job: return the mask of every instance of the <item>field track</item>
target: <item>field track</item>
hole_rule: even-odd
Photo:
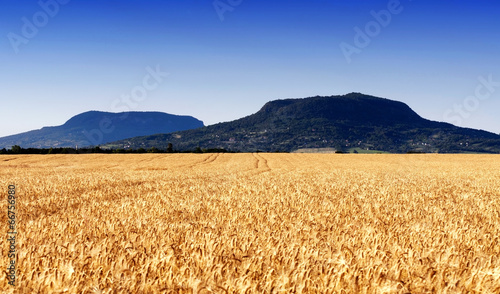
[[[248,154],[32,155],[0,156],[0,187],[3,196],[1,216],[0,265],[4,273],[9,262],[7,237],[7,187],[15,183],[17,196],[17,271],[15,288],[9,285],[5,274],[0,275],[0,293],[246,293],[377,293],[500,293],[500,155],[402,155],[288,154],[247,153]]]

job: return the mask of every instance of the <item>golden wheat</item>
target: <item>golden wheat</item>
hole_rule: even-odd
[[[500,293],[500,157],[491,155],[393,155],[286,154],[185,154],[0,156],[0,188],[6,204],[8,184],[15,183],[17,187],[18,272],[15,288],[9,285],[6,275],[0,276],[0,292],[6,293],[366,293]],[[5,237],[0,239],[2,271],[6,270],[8,245]],[[1,230],[7,232],[7,208],[3,206]]]

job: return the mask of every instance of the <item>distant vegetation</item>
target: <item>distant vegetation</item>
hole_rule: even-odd
[[[91,154],[102,153],[107,154],[126,153],[130,154],[153,153],[234,153],[233,151],[229,151],[224,149],[214,148],[208,149],[196,148],[192,150],[186,150],[182,151],[171,149],[173,148],[160,149],[153,147],[146,149],[142,148],[134,149],[103,149],[97,146],[96,147],[80,148],[79,149],[73,148],[23,148],[15,144],[11,149],[0,149],[0,154],[47,154]]]

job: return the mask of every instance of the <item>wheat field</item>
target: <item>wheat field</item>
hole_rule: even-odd
[[[0,276],[0,292],[5,293],[500,293],[500,157],[493,155],[399,155],[278,154],[255,153],[251,154],[36,155],[0,156],[0,185],[3,197],[2,231],[7,233],[7,186],[15,182],[17,197],[17,270],[15,287],[9,285],[6,274]],[[4,274],[9,261],[7,237],[0,238],[1,264]]]

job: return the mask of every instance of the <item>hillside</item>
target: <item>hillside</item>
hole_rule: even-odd
[[[62,125],[53,127],[48,127],[19,134],[0,138],[0,148],[9,148],[14,145],[18,145],[24,148],[76,147],[74,146],[82,147],[103,144],[114,141],[137,136],[141,136],[187,130],[204,126],[202,121],[190,116],[181,116],[158,112],[130,112],[114,113],[95,111],[90,111],[74,116]]]
[[[500,153],[500,136],[489,132],[459,127],[446,123],[432,121],[422,118],[407,105],[401,102],[355,93],[351,93],[343,96],[316,97],[296,99],[275,100],[267,103],[256,113],[234,121],[222,123],[187,131],[132,138],[108,144],[103,147],[112,148],[155,148],[165,149],[168,143],[172,143],[176,150],[191,150],[197,148],[222,148],[228,150],[247,152],[259,151],[292,151],[305,148],[334,148],[338,150],[376,150],[399,153],[406,152],[473,152]]]

